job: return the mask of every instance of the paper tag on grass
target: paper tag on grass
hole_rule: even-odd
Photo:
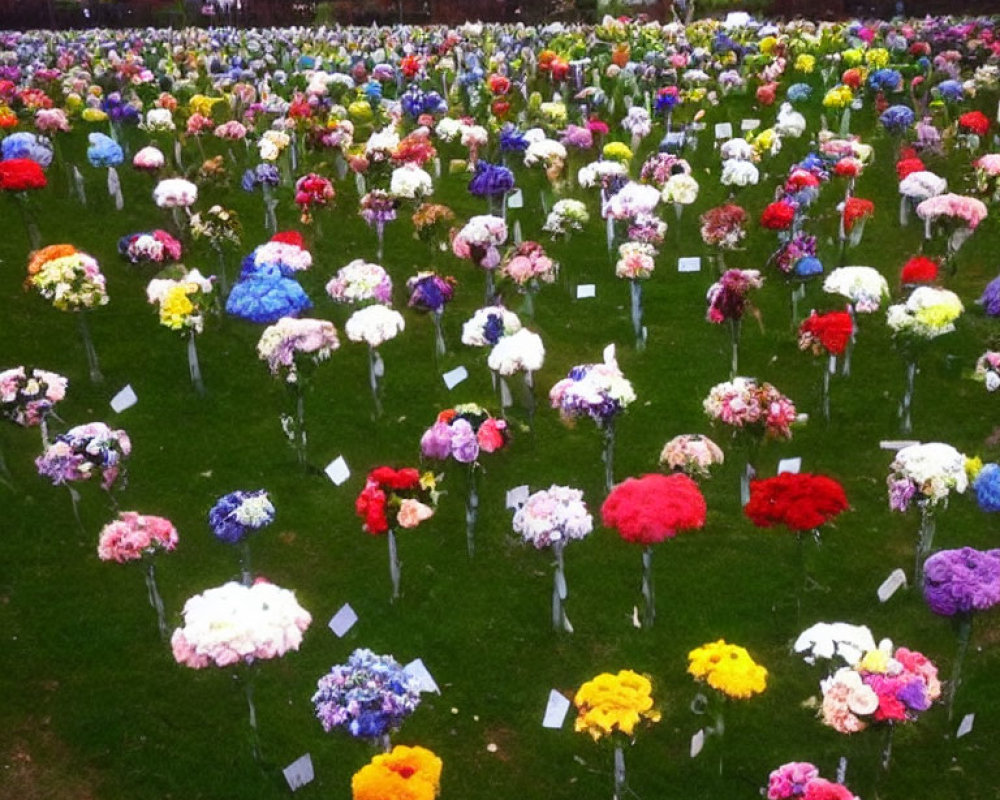
[[[454,387],[468,378],[468,372],[465,366],[459,366],[443,374],[442,378],[446,386],[450,390],[454,388]]]
[[[730,139],[733,135],[733,131],[732,124],[728,122],[715,124],[715,139]]]
[[[350,476],[350,471],[343,456],[339,456],[326,466],[324,472],[335,485],[339,486],[346,482]]]
[[[960,738],[972,732],[975,717],[975,713],[969,713],[964,716],[956,732],[956,738]]]
[[[702,750],[705,742],[705,736],[704,729],[700,729],[691,737],[690,744],[690,758],[694,758],[698,756]]]
[[[778,475],[784,472],[795,474],[797,474],[801,471],[802,457],[792,457],[794,458],[781,459],[778,464],[777,471]]]
[[[882,440],[879,445],[881,450],[889,450],[896,451],[910,446],[919,444],[919,441],[911,440]]]
[[[404,672],[416,682],[421,693],[435,693],[440,694],[440,689],[421,659],[418,658],[404,666]]]
[[[511,192],[507,195],[507,208],[512,209],[518,209],[523,208],[524,202],[523,193],[521,189],[516,189],[515,191]]]
[[[677,264],[678,272],[687,273],[700,272],[701,268],[701,257],[679,257]]]
[[[295,791],[313,781],[314,777],[314,770],[310,754],[307,753],[296,760],[283,769],[283,774],[288,785],[291,790]]]
[[[336,613],[331,619],[328,624],[331,630],[338,638],[342,638],[354,625],[358,621],[358,617],[356,613],[349,603],[345,603]]]
[[[514,510],[518,509],[525,504],[529,496],[529,489],[528,485],[521,485],[506,491],[506,508],[510,510]]]
[[[896,568],[879,587],[876,593],[881,603],[886,603],[899,589],[907,584],[906,576],[902,569]]]
[[[753,131],[761,126],[761,121],[757,119],[746,118],[741,120],[741,124],[740,127],[743,132]]]
[[[550,692],[542,724],[543,728],[558,729],[562,727],[570,705],[569,699],[559,692],[553,689]]]
[[[110,406],[115,413],[119,413],[135,405],[138,400],[137,396],[130,384],[128,384],[115,395],[110,402]]]
[[[581,284],[576,287],[576,299],[592,298],[596,297],[596,284]]]

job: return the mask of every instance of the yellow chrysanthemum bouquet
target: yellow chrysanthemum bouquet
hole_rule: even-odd
[[[213,289],[214,277],[205,277],[196,269],[189,270],[182,265],[173,265],[162,272],[147,285],[147,298],[150,304],[158,305],[160,324],[171,330],[187,335],[189,371],[192,383],[199,394],[205,394],[196,348],[195,336],[203,331],[205,316],[214,300]]]
[[[576,732],[588,732],[595,741],[611,736],[614,746],[614,799],[619,800],[623,797],[625,786],[624,744],[633,740],[639,727],[645,724],[659,722],[661,715],[654,705],[651,680],[631,670],[621,670],[617,674],[603,673],[581,685],[574,698],[574,703],[578,711],[575,727]]]
[[[352,800],[433,800],[439,794],[442,761],[431,751],[419,746],[411,747],[397,745],[389,752],[375,756],[370,763],[360,769],[352,778]]]
[[[747,649],[721,640],[705,644],[689,652],[688,657],[689,662],[688,671],[697,681],[706,683],[718,692],[723,702],[730,699],[748,699],[766,690],[767,669],[754,661]],[[723,703],[715,713],[714,726],[705,731],[721,740],[724,734]],[[723,757],[720,745],[719,770],[721,776],[723,768]],[[707,707],[708,701],[702,697],[702,701]]]

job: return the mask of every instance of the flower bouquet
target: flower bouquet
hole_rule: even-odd
[[[506,256],[499,269],[500,276],[512,281],[525,298],[523,313],[530,319],[534,319],[534,295],[538,290],[540,283],[555,283],[560,265],[548,256],[541,244],[533,241],[524,241]]]
[[[625,410],[636,398],[631,382],[626,379],[618,366],[615,354],[615,345],[605,347],[603,363],[578,365],[571,369],[568,376],[555,384],[549,392],[550,405],[558,410],[564,422],[571,423],[580,418],[590,417],[602,432],[604,438],[603,459],[605,467],[605,487],[609,492],[614,484],[614,423],[616,415]]]
[[[100,560],[121,563],[144,560],[146,568],[146,582],[150,606],[156,611],[159,631],[162,639],[167,640],[169,630],[165,618],[163,602],[156,584],[154,556],[160,552],[169,552],[175,550],[178,540],[178,533],[172,523],[166,518],[129,512],[120,512],[117,520],[107,524],[100,532],[97,552]]]
[[[700,233],[703,241],[706,245],[717,249],[718,266],[720,274],[725,272],[723,252],[736,250],[742,242],[746,235],[747,212],[737,204],[728,203],[711,209],[700,216]]]
[[[208,514],[208,521],[216,538],[225,543],[240,546],[241,578],[243,585],[249,586],[253,583],[248,536],[251,532],[270,525],[274,521],[275,509],[265,489],[251,491],[238,490],[227,494],[218,499]]]
[[[950,230],[947,243],[947,258],[951,259],[987,215],[986,205],[978,199],[951,193],[944,193],[929,198],[921,202],[916,209],[917,214],[925,223],[925,239],[931,239],[932,228],[935,224],[943,226]]]
[[[261,754],[254,696],[254,670],[257,662],[280,657],[290,650],[298,650],[305,631],[313,621],[309,612],[300,606],[293,592],[264,581],[259,581],[250,586],[231,582],[207,590],[188,599],[183,610],[184,625],[174,631],[170,641],[174,658],[180,664],[196,669],[212,666],[223,667],[244,667],[242,681],[249,712],[251,743],[254,759],[259,762]]]
[[[614,800],[624,800],[626,788],[626,774],[624,754],[624,744],[633,742],[639,726],[660,722],[661,714],[654,706],[651,680],[631,670],[621,670],[617,674],[602,673],[580,686],[573,701],[578,713],[574,726],[575,732],[587,732],[596,742],[605,737],[611,737],[614,747]]]
[[[96,474],[101,474],[101,488],[107,492],[112,505],[116,506],[112,490],[124,467],[124,462],[131,453],[131,442],[125,430],[115,430],[100,421],[73,427],[56,438],[34,462],[40,476],[48,478],[55,485],[66,485],[71,497],[74,515],[79,526],[83,530],[78,508],[79,493],[69,484],[86,481]]]
[[[392,750],[390,736],[419,705],[421,700],[418,684],[391,655],[379,655],[367,649],[359,648],[352,653],[346,664],[336,665],[318,681],[317,690],[311,698],[317,717],[326,733],[341,727],[354,738],[364,738],[380,742],[386,754]]]
[[[414,229],[414,237],[431,245],[433,249],[439,249],[443,252],[448,250],[446,239],[448,229],[455,218],[454,212],[447,206],[429,203],[421,203],[412,214],[411,219]]]
[[[182,246],[180,242],[166,231],[156,229],[148,232],[140,232],[127,235],[120,239],[118,245],[118,252],[132,264],[150,263],[161,264],[167,261],[179,261],[182,256]]]
[[[495,346],[503,337],[512,335],[521,329],[521,323],[518,315],[501,305],[492,305],[478,309],[469,320],[463,323],[461,342],[467,346],[483,348]]]
[[[487,358],[487,363],[499,387],[501,407],[504,411],[514,403],[506,378],[523,371],[529,427],[533,422],[535,405],[533,373],[541,369],[544,362],[545,350],[541,336],[525,328],[518,328],[515,332],[501,337],[497,340]]]
[[[230,245],[238,247],[242,242],[242,226],[235,211],[217,204],[212,206],[207,211],[194,213],[189,220],[190,233],[194,240],[206,239],[217,255],[223,300],[228,297],[229,291],[228,273],[226,265],[225,246]]]
[[[488,213],[492,215],[505,213],[505,206],[504,199],[507,193],[512,191],[515,186],[515,178],[513,172],[506,166],[499,164],[493,164],[481,159],[476,161],[473,176],[468,185],[468,191],[472,196],[486,199],[488,206]]]
[[[958,648],[947,693],[948,719],[952,718],[954,701],[961,678],[961,670],[971,636],[973,612],[986,610],[1000,603],[1000,550],[980,551],[970,547],[940,551],[930,556],[924,563],[924,598],[932,611],[941,616],[950,617],[956,621],[958,636]]]
[[[839,781],[842,780],[838,774],[838,783],[834,783],[819,776],[819,771],[813,764],[806,762],[790,762],[782,765],[770,773],[765,796],[769,800],[843,800],[860,800]]]
[[[830,623],[818,622],[801,632],[793,645],[793,651],[803,655],[803,660],[810,665],[814,665],[818,659],[831,659],[838,656],[847,664],[857,663],[867,651],[876,649],[876,644],[870,629],[866,626],[840,622]]]
[[[731,346],[731,378],[735,378],[738,373],[739,342],[742,317],[749,310],[759,317],[759,313],[750,303],[748,298],[751,290],[761,288],[764,281],[758,270],[730,269],[723,273],[720,279],[709,288],[707,295],[708,306],[706,315],[709,322],[719,324],[725,321],[729,323]]]
[[[56,373],[35,368],[28,370],[24,365],[0,371],[0,415],[22,427],[38,426],[41,432],[43,449],[49,446],[47,426],[47,417],[53,413],[54,406],[64,398],[68,384],[68,379]]]
[[[638,478],[629,478],[612,489],[601,507],[602,525],[615,529],[625,541],[643,545],[643,566],[642,589],[644,604],[642,627],[652,627],[655,617],[655,600],[652,567],[653,546],[684,531],[704,527],[707,509],[703,495],[695,482],[686,475],[676,473],[671,475],[648,474]]]
[[[891,642],[884,639],[879,648],[868,651],[854,664],[841,668],[821,682],[822,702],[819,714],[824,724],[839,732],[848,734],[863,731],[871,724],[885,723],[888,727],[882,756],[882,769],[888,770],[891,758],[893,732],[896,724],[915,720],[940,697],[941,689],[936,666],[920,653],[901,647],[893,651]]]
[[[410,747],[398,745],[388,752],[376,755],[370,762],[355,773],[351,780],[352,800],[384,800],[389,797],[410,800],[434,800],[440,792],[440,778],[443,762],[431,751],[418,746]]]
[[[405,321],[401,314],[386,305],[374,304],[360,309],[354,312],[345,324],[345,331],[349,340],[355,342],[365,342],[369,349],[369,380],[374,402],[376,417],[381,416],[382,406],[380,398],[379,383],[384,374],[384,364],[378,352],[378,347],[395,337],[405,329]]]
[[[589,220],[589,212],[585,204],[578,200],[570,199],[563,199],[555,202],[545,221],[542,230],[549,234],[553,239],[564,238],[568,241],[573,233],[582,231]]]
[[[791,325],[793,330],[797,327],[799,316],[799,301],[805,297],[805,282],[823,273],[823,265],[817,257],[817,237],[796,230],[785,238],[769,259],[769,263],[773,263],[785,280],[790,292]]]
[[[901,226],[906,226],[909,221],[911,207],[915,210],[924,201],[943,194],[947,192],[947,180],[932,172],[925,170],[921,162],[921,169],[909,171],[899,179],[900,209],[899,221]],[[897,164],[897,169],[901,168]]]
[[[363,519],[363,530],[373,536],[387,534],[389,553],[389,564],[392,587],[392,600],[399,598],[400,567],[394,532],[396,528],[411,529],[433,516],[440,493],[437,489],[437,478],[430,472],[420,473],[416,468],[405,468],[397,470],[385,466],[374,469],[367,475],[365,487],[356,499],[355,508],[357,515]]]
[[[689,652],[687,672],[699,682],[704,682],[717,691],[723,699],[748,699],[765,691],[768,672],[766,668],[756,662],[745,648],[720,639],[715,642],[705,644]],[[721,745],[725,730],[723,708],[719,707],[715,714],[714,725],[708,732],[720,739],[719,762],[719,775],[723,773],[723,753]]]
[[[33,253],[28,265],[28,284],[34,288],[58,310],[76,312],[81,337],[86,354],[91,382],[97,384],[103,381],[97,356],[90,334],[85,315],[87,310],[109,303],[105,279],[96,260],[85,253],[79,252],[71,245],[54,245]]]
[[[156,205],[162,209],[170,209],[174,225],[179,235],[183,235],[190,226],[182,221],[181,212],[182,208],[190,217],[190,208],[198,199],[198,188],[193,182],[180,178],[168,178],[160,181],[153,190],[153,198]]]
[[[710,438],[699,434],[683,434],[673,438],[664,445],[659,458],[660,465],[675,472],[681,472],[691,477],[710,478],[710,467],[724,463],[724,453]]]
[[[854,320],[848,311],[837,311],[820,314],[814,312],[799,325],[799,350],[809,350],[816,356],[828,355],[828,363],[823,371],[822,390],[822,406],[824,417],[828,422],[830,418],[830,377],[837,372],[837,357],[845,352],[852,338],[854,330]]]
[[[502,218],[489,215],[479,215],[471,218],[458,232],[453,235],[451,243],[452,251],[458,258],[468,260],[486,273],[485,303],[490,304],[494,298],[494,285],[493,272],[500,264],[501,256],[498,248],[506,242],[508,234],[507,226]]]
[[[644,242],[628,241],[618,247],[619,258],[615,266],[615,276],[630,282],[631,316],[637,349],[641,350],[645,348],[646,331],[642,324],[643,309],[642,304],[642,286],[641,281],[646,280],[651,276],[655,268],[655,259],[658,253],[654,245]]]
[[[856,247],[861,242],[867,220],[873,216],[875,211],[874,204],[868,200],[856,197],[849,197],[843,204],[840,219],[841,264],[842,264],[846,247]]]
[[[242,178],[241,184],[244,191],[253,192],[259,185],[261,189],[264,207],[264,228],[272,234],[277,231],[277,224],[275,210],[279,201],[273,195],[274,188],[278,186],[281,180],[278,168],[270,163],[259,163],[255,168],[246,170]]]
[[[890,306],[887,310],[887,322],[896,344],[906,361],[906,384],[899,411],[902,433],[912,432],[912,402],[919,351],[924,343],[955,330],[954,323],[963,312],[964,308],[958,296],[951,291],[929,286],[920,286],[913,291],[904,303]]]
[[[513,531],[537,549],[551,548],[555,556],[555,569],[552,599],[552,622],[555,630],[572,633],[573,629],[563,606],[567,596],[567,587],[564,568],[564,548],[568,542],[585,538],[593,529],[593,520],[583,500],[583,491],[569,487],[554,485],[547,489],[533,493],[515,513],[513,520]]]
[[[313,209],[331,205],[335,197],[335,192],[332,182],[328,179],[314,173],[310,173],[301,177],[296,181],[294,189],[294,199],[300,210],[300,222],[305,225],[312,224],[314,220]],[[317,236],[321,230],[317,222]]]
[[[116,167],[124,162],[124,151],[117,141],[103,133],[93,132],[88,135],[87,159],[92,166],[98,168],[107,168],[107,188],[109,196],[113,199],[117,210],[121,211],[124,207],[124,200],[121,190],[121,183]]]
[[[473,557],[475,550],[475,531],[479,502],[476,477],[480,452],[492,453],[503,448],[509,440],[506,420],[493,418],[483,407],[471,403],[459,405],[441,412],[434,424],[423,434],[420,444],[422,457],[443,461],[452,458],[458,463],[468,465],[468,490],[466,508],[467,541],[469,557]]]
[[[377,264],[366,262],[361,259],[355,259],[340,269],[325,287],[328,294],[335,302],[356,305],[366,304],[371,302],[389,304],[392,298],[392,280],[386,270]]]
[[[922,284],[932,284],[938,279],[939,265],[937,261],[923,256],[914,256],[906,261],[900,271],[900,282],[903,288],[908,290]]]
[[[29,206],[29,192],[45,188],[48,182],[42,167],[35,160],[28,158],[13,158],[0,161],[0,191],[12,193],[18,203],[27,235],[30,248],[34,250],[41,247],[41,235]]]
[[[749,502],[749,481],[755,474],[754,463],[759,446],[767,439],[790,439],[792,435],[791,427],[797,418],[795,406],[790,399],[783,395],[771,384],[758,382],[755,378],[737,377],[731,381],[720,383],[712,388],[703,403],[703,409],[711,420],[731,427],[733,437],[741,436],[746,440],[748,450],[747,465],[741,476],[741,507]]]
[[[828,293],[841,295],[849,301],[848,310],[853,322],[851,337],[845,350],[842,374],[847,377],[850,373],[851,359],[857,329],[857,314],[869,314],[878,310],[882,302],[889,298],[889,285],[884,276],[874,268],[866,266],[842,266],[832,271],[824,281],[823,290]]]
[[[452,299],[456,282],[452,276],[443,277],[432,271],[421,271],[407,280],[407,289],[410,293],[408,307],[431,314],[435,331],[435,353],[438,358],[447,352],[441,326],[441,321],[445,307]]]
[[[205,278],[197,269],[188,270],[182,265],[178,264],[163,271],[147,285],[147,302],[159,306],[159,323],[171,330],[187,335],[188,341],[187,349],[190,378],[198,394],[205,393],[197,352],[196,335],[203,331],[205,314],[211,304],[214,276]]]
[[[983,382],[987,391],[991,393],[995,392],[1000,386],[1000,352],[989,350],[978,358],[975,366],[974,377],[977,380]],[[2,374],[0,374],[0,385],[2,385]]]
[[[385,225],[396,219],[398,200],[385,190],[373,189],[365,194],[361,199],[359,205],[359,214],[367,224],[375,229],[377,237],[377,247],[376,260],[380,262],[383,258]]]
[[[830,521],[848,508],[846,496],[840,483],[826,476],[806,473],[783,473],[772,478],[751,481],[749,502],[744,508],[744,513],[757,527],[766,528],[782,525],[795,532],[801,543],[804,532],[811,530],[818,539],[820,526]]]
[[[948,444],[934,442],[912,445],[900,449],[890,466],[887,481],[890,510],[904,512],[915,502],[921,513],[921,522],[915,561],[914,583],[923,586],[922,567],[931,549],[935,530],[935,514],[938,508],[946,508],[949,496],[953,491],[961,494],[966,491],[969,482],[964,455]]]

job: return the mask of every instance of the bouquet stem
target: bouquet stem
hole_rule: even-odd
[[[24,191],[15,193],[20,208],[25,229],[29,242],[30,250],[37,250],[41,248],[41,235],[36,222],[30,210],[28,193]]]
[[[642,307],[642,284],[637,280],[633,278],[630,282],[631,308],[631,316],[634,333],[636,341],[636,349],[642,351],[645,347],[645,338],[642,323],[643,310]]]
[[[166,641],[169,635],[169,631],[165,619],[164,604],[158,590],[155,574],[155,564],[151,559],[147,561],[145,578],[147,587],[149,603],[156,613],[157,617],[158,629],[162,640]]]
[[[623,800],[626,788],[626,773],[624,753],[622,744],[616,742],[614,750],[614,764],[613,768],[614,786],[613,800]]]
[[[573,633],[573,628],[566,614],[563,603],[567,596],[567,587],[564,569],[564,542],[556,542],[552,546],[556,561],[555,568],[552,601],[552,619],[554,630]]]
[[[529,429],[533,424],[533,419],[535,411],[535,401],[533,376],[531,371],[525,371],[523,378],[525,388],[527,417]]]
[[[297,460],[300,467],[307,470],[307,437],[304,416],[304,402],[305,390],[304,381],[301,374],[296,384],[296,425],[294,435]]]
[[[369,346],[369,371],[370,385],[375,407],[375,416],[380,417],[382,413],[382,405],[379,394],[379,378],[381,371],[381,360],[374,347]]]
[[[390,734],[387,732],[380,735],[379,740],[378,740],[383,752],[387,753],[392,750],[392,746]]]
[[[377,249],[376,262],[381,265],[383,260],[384,248],[384,236],[385,222],[381,220],[377,220],[375,223],[377,242]]]
[[[723,776],[724,770],[724,749],[723,745],[725,740],[725,724],[722,710],[720,709],[715,718],[715,722],[712,733],[719,739],[719,763],[718,767],[719,777]]]
[[[643,628],[651,628],[655,620],[655,597],[652,567],[653,559],[652,545],[647,545],[644,549],[642,555],[643,572],[642,577],[643,610],[642,623]]]
[[[97,353],[93,343],[86,319],[86,310],[79,310],[77,314],[78,325],[87,360],[90,380],[94,384],[99,384],[103,382],[103,376],[100,369]]]
[[[888,772],[891,764],[895,725],[892,722],[888,723],[881,756],[881,768],[883,772]]]
[[[831,417],[830,410],[830,388],[831,376],[836,373],[837,367],[837,359],[835,355],[830,355],[827,367],[823,372],[822,391],[822,409],[824,418],[828,423]]]
[[[248,709],[251,747],[251,751],[255,762],[261,763],[262,757],[260,740],[254,696],[254,685],[256,674],[254,665],[250,664],[242,676],[243,687]]]
[[[200,395],[205,395],[205,387],[202,378],[198,356],[197,349],[195,332],[192,330],[189,335],[187,347],[187,352],[189,371],[191,380],[196,392]]]
[[[490,305],[492,304],[495,292],[494,277],[492,269],[486,269],[485,272],[486,276],[485,281],[485,305]]]
[[[947,693],[947,699],[948,721],[952,721],[953,715],[955,698],[961,681],[961,671],[970,641],[972,626],[972,611],[967,611],[959,614],[957,619],[958,625],[958,648]]]
[[[730,318],[729,320],[731,351],[731,362],[730,376],[733,380],[738,374],[739,347],[741,328],[741,320],[738,318]]]
[[[474,463],[469,465],[468,478],[468,490],[466,506],[466,521],[468,554],[470,558],[474,557],[475,551],[475,530],[478,513],[479,500],[478,495],[476,477],[476,465]]]
[[[389,558],[389,569],[392,586],[392,594],[391,599],[394,603],[400,596],[400,563],[398,557],[397,544],[394,531],[390,528],[387,534]]]
[[[795,285],[790,294],[791,310],[791,326],[794,331],[797,328],[799,320],[799,300],[803,298],[805,294],[805,288],[804,284],[800,283]]]
[[[845,377],[850,376],[851,366],[851,358],[855,344],[857,329],[857,324],[856,315],[853,303],[849,304],[847,309],[852,321],[852,331],[845,350],[844,359],[841,374]]]
[[[923,565],[931,550],[936,527],[933,509],[925,503],[921,508],[921,519],[915,563],[914,576],[914,585],[922,591],[924,583]]]
[[[80,494],[75,488],[67,484],[67,488],[71,499],[73,514],[79,530],[82,534],[86,535],[86,533],[79,510]]]
[[[50,443],[48,433],[47,419],[43,415],[39,422],[39,427],[42,441],[43,449],[44,450],[48,448]]]
[[[500,399],[501,410],[505,418],[506,416],[506,410],[512,406],[513,404],[512,394],[508,383],[505,376],[500,375],[498,379],[498,387]]]
[[[264,220],[264,224],[266,231],[273,236],[277,231],[277,224],[275,211],[278,201],[272,195],[272,188],[265,183],[262,187],[265,211]]]
[[[240,555],[241,581],[242,585],[249,587],[253,582],[251,566],[250,549],[249,542],[245,537],[240,543]]]
[[[535,317],[534,298],[534,292],[529,286],[524,293],[524,302],[521,311],[527,318],[533,321]]]
[[[901,433],[908,434],[912,432],[912,403],[917,365],[915,360],[909,360],[906,366],[906,380],[904,394],[900,407],[901,429]]]
[[[435,353],[438,358],[443,357],[447,351],[442,329],[442,319],[443,311],[438,310],[431,313],[431,316],[435,332]]]
[[[614,447],[615,441],[614,418],[610,417],[601,425],[604,441],[604,447],[602,455],[602,459],[605,467],[605,480],[606,490],[610,492],[614,485]]]
[[[187,227],[182,220],[181,211],[179,206],[171,206],[171,216],[174,227],[178,234],[178,237],[182,239],[184,238]]]
[[[223,304],[228,297],[230,289],[228,280],[227,267],[223,247],[220,245],[213,248],[216,250],[220,283],[220,293]]]

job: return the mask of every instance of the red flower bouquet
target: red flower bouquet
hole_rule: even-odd
[[[42,168],[36,161],[26,158],[15,158],[0,162],[0,190],[16,192],[20,192],[45,188],[48,182]]]
[[[681,472],[668,475],[648,474],[638,478],[629,478],[614,488],[601,507],[602,522],[606,527],[615,528],[623,540],[644,545],[642,589],[644,608],[642,623],[644,627],[652,626],[655,616],[655,605],[652,574],[652,545],[675,536],[680,531],[704,527],[707,509],[703,495],[694,480]]]
[[[986,135],[989,129],[990,125],[989,119],[981,112],[977,110],[968,112],[961,115],[958,120],[959,127],[966,132],[982,137]]]
[[[786,230],[791,226],[796,214],[796,210],[794,206],[785,200],[770,203],[762,213],[760,219],[760,223],[762,227],[772,230],[782,231]]]
[[[903,149],[896,164],[897,179],[901,181],[909,175],[915,172],[922,171],[926,171],[926,167],[924,163],[917,155],[916,151],[912,148],[908,148]]]
[[[852,197],[845,202],[843,213],[844,232],[850,232],[858,222],[866,220],[874,214],[875,208],[873,202],[862,198]]]
[[[844,352],[850,339],[853,329],[853,322],[849,313],[841,311],[836,311],[818,315],[815,311],[799,325],[799,346],[801,350],[811,349],[814,354],[819,355],[826,354],[838,356]]]
[[[915,256],[905,263],[901,271],[901,283],[905,285],[933,283],[937,279],[939,267],[938,262],[923,256]]]
[[[744,508],[745,515],[758,527],[766,528],[782,525],[795,532],[813,530],[829,521],[848,508],[846,496],[842,487],[836,480],[822,475],[783,473],[775,477],[750,482],[750,500]]]

